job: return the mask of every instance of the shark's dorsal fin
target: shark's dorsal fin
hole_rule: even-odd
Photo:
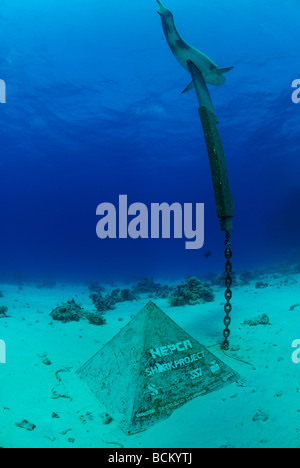
[[[182,93],[183,94],[193,89],[194,87],[194,85],[193,80],[184,90]]]
[[[230,67],[226,68],[217,68],[215,71],[216,73],[221,74],[227,73],[231,71],[234,67]]]

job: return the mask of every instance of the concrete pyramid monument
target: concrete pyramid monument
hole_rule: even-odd
[[[207,350],[158,308],[153,302],[149,302],[125,327],[92,358],[76,372],[85,381],[92,392],[120,424],[121,428],[128,434],[136,433],[144,430],[161,420],[170,416],[174,410],[192,399],[221,388],[238,379],[238,375],[230,368]]]

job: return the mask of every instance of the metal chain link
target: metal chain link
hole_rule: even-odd
[[[224,351],[229,349],[229,342],[230,330],[229,328],[231,323],[231,319],[230,314],[232,310],[232,306],[230,302],[232,298],[232,292],[231,288],[232,284],[232,264],[231,262],[232,254],[230,238],[231,238],[231,233],[228,231],[226,231],[225,246],[226,246],[225,253],[225,257],[227,261],[225,267],[226,276],[225,280],[226,290],[225,295],[226,303],[224,309],[226,315],[224,321],[225,329],[223,333],[225,340],[221,347]]]

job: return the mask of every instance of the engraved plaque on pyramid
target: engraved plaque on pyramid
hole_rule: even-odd
[[[150,426],[170,416],[174,410],[192,399],[221,388],[238,379],[238,375],[229,367],[212,354],[187,333],[156,306],[153,302],[149,302],[124,328],[91,359],[76,372],[85,381],[90,389],[111,414],[119,423],[124,432],[131,434],[145,430]]]

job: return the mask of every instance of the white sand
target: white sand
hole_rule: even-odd
[[[17,286],[0,285],[4,297],[0,299],[0,305],[9,306],[9,318],[0,318],[0,338],[6,342],[7,352],[7,364],[0,364],[1,383],[0,388],[0,447],[11,448],[24,447],[33,448],[40,447],[61,448],[66,447],[149,448],[240,447],[300,447],[300,441],[300,366],[293,364],[291,343],[300,337],[299,320],[300,306],[291,311],[290,307],[300,302],[299,284],[300,276],[287,277],[287,283],[279,287],[284,277],[278,279],[266,278],[271,287],[261,290],[254,289],[254,283],[249,286],[239,286],[234,289],[231,346],[241,348],[228,354],[251,364],[246,364],[225,356],[217,345],[211,351],[237,371],[245,381],[241,387],[234,384],[214,393],[194,400],[174,412],[170,418],[137,435],[127,436],[119,429],[116,420],[105,426],[100,416],[105,411],[74,372],[91,357],[129,321],[131,315],[137,313],[148,301],[146,296],[138,302],[118,304],[115,310],[106,313],[107,325],[100,327],[89,325],[87,321],[65,324],[54,322],[50,325],[50,313],[56,305],[73,298],[88,311],[93,309],[86,286],[58,286],[50,290],[24,286],[20,292]],[[216,295],[215,302],[199,306],[179,308],[170,308],[166,300],[155,300],[156,304],[189,333],[205,346],[215,346],[220,339],[222,328],[224,293],[222,288],[214,288]],[[250,327],[241,324],[245,320],[263,313],[269,314],[271,326]],[[58,370],[71,368],[71,372],[63,372],[59,374],[62,381],[56,389],[58,393],[72,398],[52,399],[52,389],[59,383],[55,375]],[[25,419],[35,424],[36,428],[30,432],[15,425]],[[253,421],[253,417],[261,409],[267,416],[267,421]],[[50,366],[43,365],[41,356],[46,354],[51,362]],[[60,418],[53,418],[51,413],[56,413]]]

